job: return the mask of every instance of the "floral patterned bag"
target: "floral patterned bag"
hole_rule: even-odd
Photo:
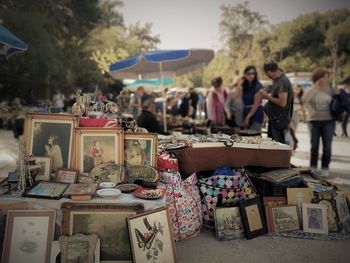
[[[202,225],[202,215],[199,191],[197,184],[197,178],[195,173],[184,180],[181,179],[181,175],[175,171],[171,172],[166,172],[162,173],[163,179],[166,184],[166,200],[172,224],[173,233],[175,241],[183,240],[194,236],[200,232]]]

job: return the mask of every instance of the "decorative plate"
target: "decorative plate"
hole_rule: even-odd
[[[165,150],[172,150],[181,149],[186,147],[186,144],[184,143],[178,143],[176,144],[168,144],[165,146]]]
[[[132,194],[133,196],[144,199],[158,199],[163,197],[166,191],[165,189],[157,189],[138,187]]]
[[[94,179],[95,182],[111,182],[117,184],[124,182],[125,178],[125,171],[123,166],[122,165],[118,165],[114,163],[105,163],[95,166],[90,172],[90,177]]]
[[[115,199],[121,196],[122,193],[121,192],[119,189],[109,188],[104,188],[106,189],[101,189],[96,192],[99,197],[107,199]]]
[[[158,172],[153,167],[144,165],[134,165],[126,167],[127,171],[128,182],[131,183],[132,183],[137,179],[142,179],[146,181],[150,181],[154,182],[158,180]]]
[[[115,187],[120,190],[122,190],[120,191],[124,193],[128,193],[132,192],[140,186],[136,184],[121,184]]]
[[[113,188],[117,185],[115,183],[109,182],[102,182],[100,183],[99,184],[99,188]]]

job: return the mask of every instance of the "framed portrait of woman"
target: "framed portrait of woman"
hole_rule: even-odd
[[[157,133],[124,133],[124,163],[126,166],[137,165],[144,165],[151,166],[156,168],[157,144]]]
[[[78,125],[78,115],[67,114],[27,113],[25,118],[24,133],[24,139],[26,146],[26,151],[28,155],[39,156],[46,156],[51,158],[52,162],[51,166],[53,172],[60,168],[71,168],[73,164],[74,160],[73,156],[74,136],[73,137],[74,130]]]
[[[76,156],[75,169],[79,170],[81,175],[88,175],[92,169],[98,165],[108,163],[114,163],[119,165],[123,163],[124,159],[123,150],[123,133],[121,129],[111,128],[76,128],[75,132],[76,150]]]

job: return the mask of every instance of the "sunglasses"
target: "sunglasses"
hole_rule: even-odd
[[[248,75],[255,75],[257,73],[253,72],[248,72],[244,74]]]

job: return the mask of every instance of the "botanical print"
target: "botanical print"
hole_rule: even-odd
[[[126,218],[136,214],[136,212],[120,212],[122,211],[115,212],[107,211],[109,212],[88,211],[80,212],[76,211],[72,213],[70,225],[71,227],[70,234],[82,233],[85,234],[98,234],[101,241],[101,253],[100,257],[101,261],[131,261],[132,259],[128,231],[127,232]]]
[[[84,263],[88,261],[89,246],[89,242],[87,241],[70,241],[68,242],[67,251],[67,263]]]
[[[274,229],[277,232],[283,231],[287,231],[299,229],[298,216],[297,211],[295,206],[290,206],[292,207],[280,207],[272,208],[272,214]]]
[[[257,204],[252,204],[254,205],[247,206],[245,209],[247,216],[249,226],[249,230],[252,232],[256,230],[260,229],[263,227],[262,224],[259,211]]]
[[[129,219],[129,232],[131,237],[133,250],[134,261],[135,263],[142,262],[148,262],[152,263],[161,262],[176,262],[173,247],[173,242],[169,226],[167,214],[167,210],[164,209],[158,212],[152,213],[147,215]]]
[[[47,240],[46,238],[49,221],[49,217],[14,217],[12,235],[12,239],[9,258],[11,259],[11,262],[44,262],[46,254]]]
[[[244,229],[242,221],[240,214],[239,207],[229,207],[227,208],[216,208],[215,211],[215,222],[217,239],[220,240],[229,240],[236,239],[244,237]]]
[[[52,168],[54,171],[60,168],[66,168],[70,165],[72,138],[72,132],[73,126],[72,122],[66,121],[52,120],[54,121],[48,120],[42,121],[34,120],[32,124],[33,137],[31,142],[30,153],[36,156],[47,156],[52,158]]]
[[[81,165],[80,170],[84,173],[88,173],[96,166],[103,163],[115,162],[116,156],[116,147],[117,147],[116,143],[115,134],[111,135],[83,134],[81,138],[81,150],[80,148],[81,156]]]

